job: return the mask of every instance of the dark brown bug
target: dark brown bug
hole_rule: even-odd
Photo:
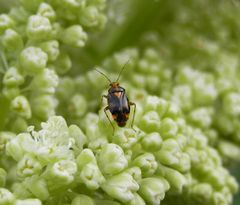
[[[132,102],[129,101],[128,98],[125,93],[125,89],[124,88],[120,86],[118,81],[121,75],[121,74],[125,67],[128,62],[123,66],[123,67],[121,71],[118,76],[117,80],[113,82],[103,73],[100,71],[96,69],[96,71],[103,75],[110,82],[109,86],[111,87],[108,90],[108,95],[103,95],[101,99],[106,98],[107,100],[108,105],[104,108],[104,112],[113,128],[113,132],[114,131],[114,127],[107,113],[108,109],[111,113],[113,118],[117,123],[119,127],[123,127],[125,126],[130,114],[131,106],[134,106],[133,118],[131,123],[131,127],[134,131],[133,125],[135,116],[136,106],[136,104]]]

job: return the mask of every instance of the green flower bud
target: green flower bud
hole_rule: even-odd
[[[184,65],[184,66],[180,68],[177,76],[176,77],[176,81],[180,84],[189,84],[189,82],[191,82],[197,78],[197,75],[199,75],[199,73],[188,65]]]
[[[55,39],[59,40],[59,34],[62,32],[63,28],[61,23],[59,22],[53,22],[52,25],[52,29],[49,35],[49,39],[53,39],[57,40]]]
[[[42,200],[44,200],[48,199],[49,195],[49,194],[46,181],[38,176],[34,176],[32,177],[26,178],[24,182],[23,183],[26,188],[36,197]]]
[[[17,161],[18,161],[23,157],[24,153],[22,148],[19,144],[17,139],[12,139],[11,141],[6,144],[6,153],[11,156],[11,157]]]
[[[93,141],[96,140],[100,137],[102,142],[102,140],[105,140],[106,142],[106,138],[101,137],[101,135],[99,129],[98,123],[99,119],[99,117],[95,114],[89,113],[91,114],[87,114],[87,116],[85,120],[86,126],[87,124],[86,131],[86,136],[88,137],[89,141],[95,142]],[[97,144],[99,144],[98,142]]]
[[[98,153],[99,153],[104,145],[108,143],[108,140],[104,137],[98,137],[94,140],[90,141],[89,145],[88,143],[88,148],[92,150],[93,152]]]
[[[47,139],[49,143],[50,142],[54,144],[61,145],[69,145],[69,130],[67,124],[65,120],[62,116],[52,116],[45,122],[41,123],[42,130],[41,130],[38,132],[41,137]]]
[[[59,84],[57,88],[56,93],[57,96],[60,100],[65,101],[69,99],[70,99],[74,92],[75,86],[75,84],[73,80],[71,79],[73,78],[67,77],[63,77],[59,79]]]
[[[2,89],[2,93],[4,97],[5,97],[9,100],[11,100],[20,95],[20,91],[18,87],[6,87]]]
[[[208,140],[206,136],[199,130],[195,130],[192,135],[191,144],[193,146],[199,149],[202,149],[207,147]]]
[[[176,124],[177,122],[178,128],[178,132],[181,133],[185,133],[187,128],[186,124],[186,120],[182,118],[179,118],[175,119]]]
[[[106,193],[115,199],[116,199],[122,202],[123,203],[125,203],[129,202],[134,199],[134,192],[135,192],[139,189],[139,185],[137,183],[130,174],[126,173],[120,173],[122,174],[115,175],[111,177],[110,176],[107,180],[101,187]]]
[[[58,56],[54,63],[54,67],[56,72],[61,75],[64,74],[70,70],[72,66],[72,63],[70,57],[65,53],[61,52],[59,56],[58,54]]]
[[[165,196],[165,192],[170,189],[169,183],[163,178],[157,177],[159,178],[154,177],[156,178],[145,178],[141,180],[141,182],[139,192],[140,196],[150,205],[157,205],[161,203]]]
[[[87,110],[87,102],[84,96],[79,94],[76,94],[71,98],[70,102],[70,106],[69,104],[68,110],[73,116],[80,117],[84,115]]]
[[[42,168],[41,164],[37,160],[35,157],[29,154],[25,154],[23,158],[19,161],[17,165],[17,169],[16,171],[18,176],[21,177],[26,177],[39,174]]]
[[[20,74],[17,68],[13,67],[12,67],[8,69],[4,76],[3,80],[3,84],[10,87],[13,87],[21,85],[24,81],[24,77]]]
[[[220,192],[215,192],[216,193],[213,193],[212,199],[212,203],[213,205],[217,205],[232,204],[228,202],[225,195]]]
[[[175,120],[179,117],[180,113],[180,109],[179,108],[175,103],[171,103],[171,105],[170,103],[167,111],[164,116],[165,118],[169,118],[168,117],[173,119]]]
[[[39,119],[44,120],[48,119],[50,116],[54,116],[55,114],[55,109],[57,105],[57,101],[53,96],[49,95],[41,95],[36,97],[35,97],[30,101],[31,103],[32,113],[33,111],[34,115],[38,117]]]
[[[86,4],[86,0],[63,0],[63,2],[62,2],[64,6],[65,7],[69,9],[70,10],[78,9],[81,5],[82,5],[82,6]]]
[[[237,193],[238,189],[239,189],[239,185],[235,178],[231,176],[228,176],[226,177],[227,187],[230,189],[231,193]]]
[[[28,126],[27,119],[21,117],[17,117],[16,115],[16,117],[11,124],[11,128],[10,128],[12,132],[17,133],[25,132],[26,131]]]
[[[193,167],[197,165],[201,162],[200,159],[200,151],[196,150],[195,148],[189,147],[186,149],[186,151],[190,157],[191,161]]]
[[[160,127],[160,132],[161,136],[165,139],[170,138],[175,138],[176,136],[178,131],[178,127],[176,122],[170,118],[163,118],[165,119],[161,122]]]
[[[137,134],[133,129],[126,128],[124,129],[118,129],[114,134],[112,141],[117,144],[121,146],[123,149],[127,149],[131,148],[134,144],[136,144],[139,138]]]
[[[173,92],[172,101],[174,102],[182,108],[182,110],[187,111],[189,111],[192,107],[192,91],[190,86],[188,85],[179,85],[174,87]]]
[[[26,30],[27,34],[29,38],[29,39],[38,40],[42,40],[48,38],[52,28],[51,24],[48,18],[38,15],[32,15],[34,16],[30,16],[28,22]]]
[[[186,186],[188,182],[187,181],[186,177],[182,174],[176,170],[174,169],[172,169],[162,165],[159,165],[158,169],[157,174],[160,174],[162,176],[169,182],[170,186],[170,191],[173,193],[178,194],[182,193],[184,186]]]
[[[79,153],[83,150],[83,146],[87,143],[87,139],[85,135],[79,127],[75,125],[71,125],[70,127],[69,125],[69,136],[74,139],[75,142],[72,148],[73,148],[76,155],[81,154]]]
[[[129,168],[124,171],[125,173],[129,173],[133,178],[136,182],[140,182],[141,178],[142,180],[142,176],[141,169],[138,167],[132,167],[130,168]]]
[[[159,89],[160,79],[159,81],[159,76],[157,76],[153,74],[152,74],[148,76],[146,76],[146,83],[147,89],[151,91],[152,92],[153,92]]]
[[[4,187],[6,183],[6,178],[7,174],[5,170],[1,168],[0,169],[0,187]]]
[[[79,19],[81,24],[87,27],[93,27],[98,25],[99,17],[99,13],[98,9],[94,6],[87,6],[89,7],[85,7],[80,14]]]
[[[201,183],[194,185],[191,189],[190,194],[191,192],[191,198],[192,196],[194,200],[198,202],[202,203],[203,201],[209,203],[210,205],[210,201],[212,197],[213,193],[213,189],[211,185],[207,183]]]
[[[27,21],[30,14],[30,13],[21,6],[15,6],[16,7],[12,7],[10,10],[9,15],[16,23],[22,24],[26,24]],[[22,28],[21,29],[22,31]],[[24,29],[25,31],[25,28]]]
[[[56,74],[54,70],[46,69],[44,69],[43,72],[42,72],[35,76],[35,77],[32,82],[31,87],[31,89],[34,89],[36,93],[38,91],[43,93],[46,94],[46,93],[50,94],[54,94],[59,81],[58,79],[58,75]]]
[[[69,146],[65,145],[59,146],[61,145],[57,145],[57,143],[50,143],[50,140],[46,140],[46,141],[41,144],[43,145],[39,145],[34,153],[38,156],[37,157],[41,164],[44,164],[53,163],[60,160],[67,159],[67,160],[73,158],[73,153],[69,148]]]
[[[21,116],[27,119],[31,118],[31,108],[27,99],[23,96],[18,96],[12,100],[11,105],[11,110],[13,111],[20,116]]]
[[[156,153],[156,157],[162,164],[170,166],[178,164],[180,159],[180,149],[178,143],[173,139],[168,139],[163,141],[161,149],[157,152]]]
[[[51,5],[48,4],[44,2],[40,4],[38,8],[37,14],[43,17],[48,18],[50,22],[53,22],[55,20],[56,16],[55,12],[51,6]]]
[[[222,160],[217,150],[213,148],[208,146],[206,149],[207,155],[208,153],[209,161],[210,159],[212,163],[217,167],[222,165]]]
[[[7,50],[15,52],[16,51],[20,51],[23,47],[23,41],[21,37],[17,32],[12,29],[7,29],[4,33],[3,37],[2,38],[2,43],[3,45]]]
[[[0,34],[2,34],[5,30],[14,26],[14,21],[10,18],[11,17],[5,14],[1,14],[0,17]]]
[[[78,195],[72,200],[71,205],[95,205],[95,203],[93,199],[86,195],[78,194],[80,195]]]
[[[191,163],[190,156],[186,153],[179,153],[179,163],[175,164],[174,164],[170,167],[174,168],[179,171],[183,173],[188,172],[191,168]]]
[[[24,198],[28,198],[32,197],[32,194],[23,183],[15,183],[12,185],[12,189],[15,197],[19,199]]]
[[[99,188],[105,181],[105,179],[99,169],[97,165],[98,164],[91,163],[87,163],[89,164],[85,165],[81,171],[80,176],[80,180],[86,185],[88,189],[93,190],[95,190]]]
[[[144,57],[150,62],[153,63],[158,62],[159,64],[159,55],[157,51],[155,49],[151,48],[147,48],[144,53]],[[158,67],[153,70],[151,70],[157,72],[159,69]]]
[[[213,102],[216,98],[218,94],[216,89],[212,82],[203,82],[207,80],[203,78],[205,77],[198,77],[195,82],[194,80],[193,91],[193,96],[194,104],[207,105]]]
[[[133,156],[133,151],[134,153],[135,149],[138,149],[139,152],[143,151],[141,149],[141,145],[140,147],[138,143],[137,145],[139,146],[134,146],[133,149],[131,149],[125,150],[125,156],[128,161],[128,163],[132,163],[131,162]],[[142,151],[139,151],[140,150]]]
[[[73,182],[75,173],[77,172],[77,166],[75,162],[68,160],[62,160],[58,162],[53,164],[54,165],[50,166],[45,174],[45,179],[50,183],[51,180],[51,183],[54,188],[56,187],[56,188],[63,185],[67,185]]]
[[[47,41],[43,43],[42,43],[39,45],[42,50],[48,55],[48,60],[51,62],[55,61],[59,55],[60,51],[59,50],[59,42],[56,40],[50,40],[52,41]]]
[[[137,88],[145,88],[146,86],[146,79],[144,75],[140,74],[136,74],[138,73],[134,74],[132,77],[132,80],[134,84],[135,85],[139,87]]]
[[[146,108],[144,108],[148,111],[154,110],[157,111],[160,117],[163,117],[164,115],[167,111],[169,106],[169,103],[167,101],[156,96],[148,96],[146,102],[146,106],[145,104]]]
[[[64,43],[71,46],[79,47],[83,47],[85,44],[87,40],[87,34],[85,33],[80,25],[74,25],[64,30],[62,34],[61,39],[63,42]]]
[[[38,199],[26,199],[24,200],[16,200],[16,203],[13,205],[42,205],[42,202]]]
[[[104,133],[105,137],[104,135],[105,139],[107,135],[108,139],[117,144],[120,143],[121,143],[119,139],[118,142],[113,141],[116,137],[115,135],[117,134],[122,137],[120,138],[125,138],[125,137],[121,131],[118,131],[117,124],[113,122],[113,120],[111,115],[108,111],[107,114],[113,125],[116,132],[114,131],[113,133],[113,128],[112,128],[110,123],[104,111],[104,107],[106,106],[102,106],[98,113],[98,118],[99,116],[98,122],[96,122],[96,126],[98,126],[94,129],[97,129],[94,136],[93,133],[89,133],[89,134],[93,135],[97,140],[99,137],[103,138],[101,133]],[[99,136],[96,136],[96,134],[99,134]],[[94,124],[93,126],[92,130],[94,128]]]
[[[36,143],[32,137],[29,133],[22,133],[18,135],[6,144],[6,150],[7,154],[14,158],[16,161],[20,161],[26,152],[30,153],[34,153],[35,150],[36,152]]]
[[[0,188],[0,204],[3,205],[12,205],[14,203],[15,199],[14,195],[7,189],[3,188]]]
[[[145,177],[150,176],[154,174],[158,166],[158,165],[153,154],[149,153],[144,153],[133,160],[133,165],[134,165],[140,168],[143,176]]]
[[[97,158],[98,164],[101,170],[104,174],[109,174],[111,175],[116,174],[120,172],[128,166],[128,162],[124,155],[124,153],[121,147],[115,144],[107,144],[103,146],[102,149],[97,156]]]
[[[134,197],[133,200],[132,200],[128,203],[126,204],[129,205],[146,205],[145,201],[136,193],[134,193]]]
[[[210,127],[212,122],[212,118],[213,110],[210,108],[197,108],[199,109],[192,110],[189,115],[189,119],[191,123],[192,122],[195,125],[204,129],[205,128],[206,128]]]
[[[207,164],[200,166],[200,173],[201,171],[203,178],[204,176],[205,181],[209,182],[214,188],[219,189],[224,186],[224,185],[226,182],[227,171],[224,169],[220,167],[218,167],[216,168],[208,164]],[[206,159],[205,162],[207,161]]]
[[[218,131],[215,129],[210,129],[212,128],[208,129],[205,131],[204,130],[204,135],[206,135],[208,139],[208,143],[210,146],[215,145],[218,143],[219,143],[218,140],[221,141],[217,138],[219,137],[218,135]]]
[[[240,115],[240,94],[238,93],[231,92],[224,96],[223,102],[223,106],[224,110],[225,113],[230,115],[236,117]]]
[[[0,132],[0,152],[4,151],[6,147],[6,144],[17,135],[13,134],[15,133],[7,132]]]
[[[29,48],[25,48],[21,53],[19,59],[20,64],[25,73],[29,75],[33,75],[38,73],[43,70],[46,66],[48,58],[47,54],[40,49],[41,48],[33,47],[27,47]]]
[[[146,60],[148,59],[140,59],[138,65],[138,69],[139,69],[141,73],[147,73],[147,69],[148,70],[150,65],[148,61]]]
[[[148,112],[142,116],[141,120],[140,121],[139,127],[145,131],[147,132],[151,132],[158,131],[160,127],[160,119],[158,113],[154,111],[150,111]]]
[[[83,149],[83,150],[77,158],[76,161],[77,165],[79,170],[82,170],[86,164],[90,163],[97,164],[96,159],[92,151],[93,150],[87,149]]]
[[[142,138],[141,143],[143,147],[146,151],[156,151],[160,149],[162,143],[162,139],[159,133],[157,132],[153,132],[149,134],[148,134]]]

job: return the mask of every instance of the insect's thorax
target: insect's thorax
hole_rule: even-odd
[[[120,87],[111,87],[108,91],[108,104],[110,112],[114,115],[118,115],[116,117],[116,121],[120,120],[121,121],[126,121],[128,118],[127,114],[130,112],[130,108],[128,99],[125,93],[125,89],[119,86]]]
[[[125,89],[123,87],[117,86],[111,86],[108,91],[109,94],[114,93],[122,92],[125,93]]]

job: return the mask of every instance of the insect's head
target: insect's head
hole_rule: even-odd
[[[119,87],[119,83],[117,82],[112,82],[108,85],[114,88],[117,87]]]
[[[121,70],[116,80],[117,81],[111,81],[107,76],[107,75],[100,71],[96,69],[95,70],[104,76],[109,82],[110,83],[109,86],[114,87],[118,87],[119,86],[119,82],[118,82],[121,76],[122,72],[130,60],[130,58],[124,65]]]

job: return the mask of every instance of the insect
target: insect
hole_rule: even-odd
[[[131,128],[135,131],[133,127],[136,109],[136,104],[132,102],[131,103],[125,93],[125,89],[119,85],[119,79],[122,73],[122,72],[126,66],[127,62],[123,67],[118,76],[116,80],[117,81],[111,81],[105,74],[100,71],[96,69],[95,70],[101,74],[108,80],[110,84],[109,83],[110,88],[108,90],[108,95],[103,95],[102,97],[102,101],[104,97],[105,98],[107,99],[107,104],[108,104],[104,109],[105,114],[107,117],[112,127],[114,133],[114,128],[113,124],[108,115],[107,113],[108,109],[112,115],[113,118],[117,123],[119,127],[123,127],[125,126],[130,114],[131,106],[134,106],[133,118],[131,124]]]

